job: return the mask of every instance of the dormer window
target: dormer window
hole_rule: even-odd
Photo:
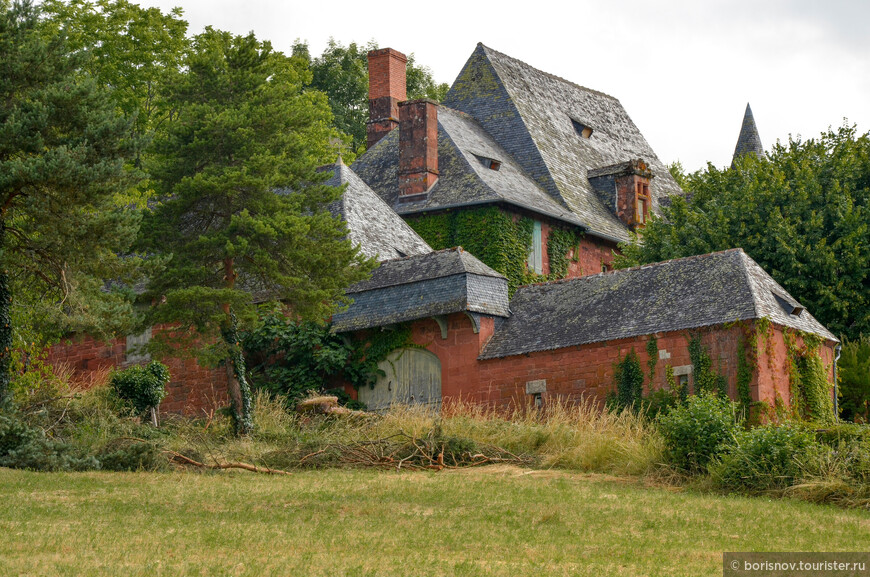
[[[480,155],[474,154],[475,157],[480,161],[482,165],[491,170],[497,171],[500,169],[502,162],[497,159],[486,157]]]
[[[571,118],[571,122],[574,128],[578,135],[585,139],[591,138],[593,131],[591,127],[584,123],[575,119]]]
[[[784,297],[774,292],[771,292],[777,302],[780,306],[787,314],[796,316],[800,316],[805,309],[801,305],[793,303],[788,300]]]

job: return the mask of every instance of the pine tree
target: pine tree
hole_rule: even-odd
[[[326,210],[326,204],[337,198],[340,190],[318,184],[328,175],[316,173],[316,165],[332,159],[328,141],[335,136],[326,97],[317,92],[303,92],[302,85],[311,79],[304,63],[272,50],[269,42],[259,42],[252,34],[242,37],[209,28],[194,40],[185,71],[170,88],[169,100],[176,118],[155,141],[151,169],[160,202],[145,221],[145,249],[172,255],[166,270],[152,279],[148,295],[163,302],[154,308],[153,321],[177,323],[179,333],[193,333],[217,341],[226,366],[237,430],[242,435],[252,430],[250,398],[238,336],[239,325],[255,318],[254,298],[279,300],[299,318],[324,318],[343,300],[345,287],[367,276],[373,265],[346,239],[347,228]]]
[[[26,299],[30,314],[37,315],[60,331],[85,330],[101,335],[124,328],[131,315],[130,300],[119,290],[107,290],[106,279],[123,280],[131,271],[136,259],[119,257],[135,238],[138,228],[138,216],[112,203],[114,196],[135,182],[134,174],[125,168],[125,160],[135,152],[129,133],[130,124],[117,115],[108,92],[81,72],[86,55],[69,51],[62,33],[48,39],[38,9],[28,1],[16,2],[0,1],[0,399],[8,397],[13,327],[11,317],[13,292]]]

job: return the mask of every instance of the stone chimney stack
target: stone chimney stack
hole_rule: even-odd
[[[652,206],[652,198],[650,190],[650,182],[653,176],[646,162],[641,159],[636,159],[630,161],[589,170],[587,176],[596,193],[621,221],[632,230],[643,227],[648,221]]]
[[[428,99],[418,99],[399,103],[400,134],[399,139],[399,201],[421,200],[438,178],[438,120],[437,116],[438,102]]]
[[[369,119],[367,123],[367,147],[371,148],[382,138],[399,124],[398,103],[406,100],[406,67],[407,57],[403,54],[390,48],[369,51],[368,55],[369,87]]]

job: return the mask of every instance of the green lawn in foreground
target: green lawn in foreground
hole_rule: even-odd
[[[722,551],[870,551],[870,513],[801,502],[718,496],[645,487],[634,482],[580,474],[504,467],[434,473],[332,470],[295,473],[287,478],[238,472],[214,474],[89,473],[67,474],[32,473],[0,469],[0,575],[151,576],[391,575],[400,576],[504,575],[510,577],[564,575],[721,575]]]

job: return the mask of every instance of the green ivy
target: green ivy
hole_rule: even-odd
[[[650,389],[652,389],[652,384],[654,380],[656,367],[658,359],[658,342],[657,338],[654,334],[647,342],[646,348],[648,356],[647,363],[649,374]]]
[[[633,348],[624,357],[615,364],[614,378],[616,386],[616,403],[619,408],[634,408],[639,407],[643,397],[643,383],[644,375],[637,355]]]
[[[754,371],[754,362],[751,362],[748,356],[747,338],[741,336],[738,342],[737,355],[737,394],[740,410],[744,418],[748,418],[750,407],[752,402],[750,386]]]
[[[712,393],[716,393],[723,397],[727,396],[727,381],[723,375],[713,369],[712,362],[709,352],[706,347],[702,344],[700,334],[693,334],[689,339],[688,350],[693,368],[695,387],[695,393],[699,394],[703,392]]]
[[[552,227],[549,232],[547,246],[550,272],[549,280],[555,280],[567,277],[570,263],[568,255],[570,250],[574,249],[574,261],[579,260],[579,246],[582,235],[576,231]]]
[[[786,331],[784,335],[790,363],[790,383],[792,395],[792,412],[799,417],[821,423],[829,423],[834,421],[833,402],[831,394],[832,384],[828,381],[827,368],[821,358],[819,350],[823,339],[817,335],[800,331]],[[797,346],[794,334],[801,337],[804,346]]]
[[[547,275],[538,275],[527,270],[527,263],[535,221],[527,217],[515,218],[495,205],[456,211],[419,216],[408,219],[408,223],[433,249],[438,250],[459,246],[507,278],[511,297],[519,286],[567,277],[569,265],[568,253],[573,248],[578,247],[581,236],[578,232],[551,227],[547,245],[551,273]]]
[[[408,324],[398,325],[391,330],[372,330],[352,340],[331,333],[331,324],[292,321],[280,314],[267,314],[263,319],[259,327],[246,333],[241,340],[249,367],[253,387],[284,395],[292,402],[302,397],[309,391],[322,391],[329,388],[339,380],[347,381],[355,387],[372,386],[383,373],[377,367],[393,350],[416,346],[411,341],[411,330]]]

